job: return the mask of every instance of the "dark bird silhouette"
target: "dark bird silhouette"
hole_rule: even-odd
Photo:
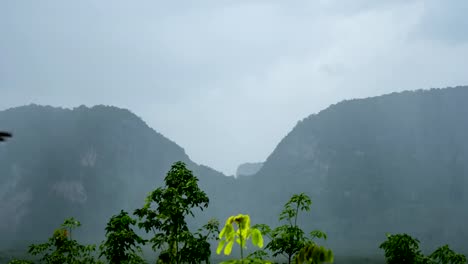
[[[5,141],[7,137],[8,138],[11,138],[12,136],[12,134],[8,132],[6,132],[0,131],[0,142]]]

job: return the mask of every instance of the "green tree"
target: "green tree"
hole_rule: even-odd
[[[298,252],[295,257],[296,260],[296,264],[309,263],[314,264],[318,264],[326,262],[328,263],[332,263],[334,259],[334,257],[332,251],[328,249],[313,242],[307,242]]]
[[[379,247],[385,251],[386,264],[411,264],[423,262],[427,262],[428,261],[422,254],[419,248],[420,241],[406,234],[398,234],[394,235],[390,234],[387,234],[387,240],[382,243]]]
[[[211,250],[209,240],[218,240],[219,228],[219,221],[216,219],[212,219],[189,238],[189,242],[186,247],[182,249],[181,253],[187,256],[188,259],[190,259],[190,263],[200,263],[203,261],[210,264]]]
[[[246,247],[246,243],[249,238],[252,238],[253,245],[259,247],[263,247],[263,238],[261,233],[259,229],[255,228],[251,228],[250,223],[250,216],[248,215],[238,214],[240,215],[229,217],[219,235],[220,241],[217,248],[217,254],[220,254],[224,247],[224,255],[230,255],[234,242],[240,245],[240,250],[241,258],[240,262],[244,263],[243,251]],[[226,262],[229,263],[233,263],[238,262],[237,260]],[[238,225],[237,226],[237,230],[235,230],[234,224]],[[249,263],[253,261],[248,260]]]
[[[419,248],[419,240],[412,237],[406,234],[397,234],[395,235],[387,234],[387,240],[380,245],[380,249],[384,249],[386,260],[388,264],[406,263],[427,264],[467,264],[467,259],[465,255],[454,252],[447,244],[438,248],[428,256],[422,254]]]
[[[440,247],[433,252],[429,257],[432,259],[434,263],[441,264],[466,264],[467,260],[466,256],[457,253],[450,249],[448,245],[443,245],[445,246]]]
[[[306,211],[310,211],[311,201],[309,197],[303,193],[293,195],[285,205],[283,210],[280,214],[279,221],[286,221],[287,223],[276,228],[270,232],[271,240],[265,247],[272,252],[274,257],[281,255],[285,256],[288,260],[288,264],[292,262],[293,258],[298,252],[302,250],[305,257],[302,261],[317,260],[306,254],[306,253],[313,252],[308,249],[313,249],[314,254],[319,251],[325,256],[331,255],[331,251],[327,250],[315,244],[311,239],[316,238],[322,238],[326,239],[326,234],[321,231],[317,230],[310,232],[311,238],[308,238],[298,224],[298,220],[299,212]]]
[[[145,261],[137,254],[142,252],[140,247],[137,245],[146,243],[145,241],[133,231],[132,226],[136,224],[136,220],[131,218],[126,211],[121,210],[121,212],[117,215],[112,216],[105,229],[106,231],[106,240],[101,244],[100,248],[101,252],[99,257],[104,256],[110,263],[121,264],[130,264],[145,263]]]
[[[72,233],[73,229],[74,229],[81,226],[81,223],[74,218],[72,217],[67,219],[66,219],[62,225],[62,227],[67,229],[70,240],[72,240]]]
[[[170,170],[165,177],[165,186],[157,189],[150,193],[147,198],[143,208],[135,210],[135,215],[139,216],[140,222],[137,224],[147,232],[153,232],[153,236],[149,241],[152,245],[153,250],[162,250],[169,263],[186,263],[191,261],[186,254],[181,253],[193,250],[193,235],[188,228],[185,217],[189,215],[194,216],[192,209],[197,207],[202,210],[207,207],[209,203],[209,199],[206,194],[197,185],[198,180],[186,167],[184,163],[179,161],[173,164]]]
[[[34,244],[30,246],[28,252],[35,256],[37,255],[42,256],[39,261],[42,263],[53,264],[71,264],[86,263],[90,264],[95,263],[100,263],[93,256],[96,249],[96,245],[81,245],[75,240],[71,238],[71,231],[81,225],[80,222],[72,218],[70,218],[65,220],[61,227],[61,228],[55,230],[52,237],[46,243],[40,244]]]

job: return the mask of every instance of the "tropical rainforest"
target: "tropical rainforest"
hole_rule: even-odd
[[[0,261],[15,263],[34,261],[46,263],[155,263],[248,262],[311,263],[466,263],[468,231],[468,192],[468,86],[395,93],[369,98],[342,101],[302,120],[283,138],[264,162],[252,169],[249,177],[229,177],[209,167],[192,162],[182,147],[154,130],[130,111],[111,106],[80,107],[69,109],[35,105],[22,106],[0,111],[0,130],[11,132],[12,137],[0,142]]]

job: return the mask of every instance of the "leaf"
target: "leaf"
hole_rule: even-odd
[[[260,245],[263,246],[263,237],[258,229],[252,229],[250,226],[250,215],[237,214],[239,215],[229,217],[219,235],[220,241],[217,252],[221,252],[220,251],[226,242],[224,253],[228,256],[231,252],[231,250],[234,243],[235,242],[240,245],[241,248],[246,248],[246,241],[251,237],[253,232],[257,232],[254,239],[253,244],[256,246]],[[237,226],[237,230],[233,229],[235,224]]]
[[[220,254],[226,242],[226,240],[221,240],[218,245],[216,252],[218,255]]]
[[[325,240],[327,239],[327,235],[323,232],[319,230],[315,230],[311,232],[310,231],[310,236],[313,238],[323,238]]]
[[[233,240],[229,241],[228,242],[224,250],[224,254],[226,255],[230,255],[230,253],[231,253],[234,242]]]
[[[262,248],[263,246],[263,238],[261,233],[260,230],[256,229],[252,229],[252,241],[254,245],[259,247]]]

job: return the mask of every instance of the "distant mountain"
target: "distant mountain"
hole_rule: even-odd
[[[71,110],[46,106],[31,105],[0,111],[0,125],[14,134],[13,138],[0,145],[0,228],[1,240],[26,239],[44,239],[66,218],[73,216],[81,221],[88,231],[100,239],[103,237],[105,224],[111,215],[118,213],[120,209],[132,211],[143,204],[146,194],[162,184],[164,178],[172,163],[181,160],[200,177],[200,185],[209,190],[208,195],[217,195],[217,188],[229,183],[229,178],[220,173],[205,166],[200,166],[192,162],[181,147],[149,127],[138,117],[127,110],[106,106],[97,106],[90,108],[83,106]]]
[[[366,99],[347,100],[332,106],[299,122],[293,130],[281,141],[260,170],[254,177],[250,177],[246,186],[263,186],[265,195],[257,200],[250,210],[255,214],[255,209],[281,203],[292,193],[304,191],[313,197],[313,216],[302,220],[311,228],[324,227],[330,235],[330,242],[342,251],[364,250],[368,252],[372,250],[378,251],[378,242],[384,241],[386,232],[408,232],[421,239],[422,243],[428,247],[448,243],[465,253],[468,234],[468,149],[468,87],[423,90],[390,94]]]
[[[142,205],[146,193],[160,185],[171,164],[179,160],[184,161],[200,180],[199,184],[210,198],[210,208],[201,214],[190,224],[202,224],[213,216],[223,221],[229,214],[250,213],[253,223],[277,224],[277,217],[283,205],[293,193],[304,192],[313,198],[312,211],[299,220],[306,230],[321,229],[329,235],[326,243],[338,254],[382,254],[378,246],[385,238],[385,233],[406,232],[420,239],[424,248],[428,250],[447,243],[457,251],[468,253],[465,245],[468,237],[468,141],[468,86],[397,93],[370,98],[343,101],[300,121],[277,146],[256,174],[249,177],[227,177],[211,168],[193,163],[182,148],[146,125],[142,120],[127,110],[107,106],[79,107],[74,110],[32,105],[0,111],[1,129],[11,132],[15,136],[0,145],[0,239],[11,240],[16,238],[43,239],[66,217],[73,216],[81,220],[90,238],[103,239],[105,221],[121,209],[130,211]]]
[[[250,176],[254,175],[262,168],[263,164],[262,162],[258,162],[254,163],[244,163],[238,166],[238,167],[236,171],[236,177],[243,176]]]

